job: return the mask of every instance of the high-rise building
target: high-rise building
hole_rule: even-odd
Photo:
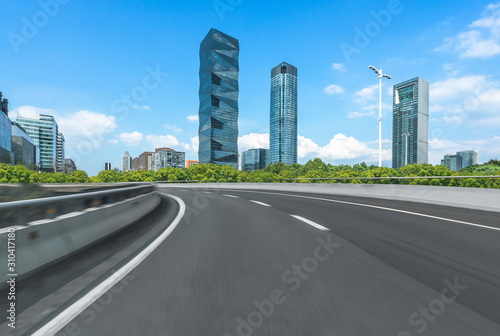
[[[270,163],[278,162],[282,162],[286,164],[293,164],[297,163],[297,132],[298,100],[298,72],[296,67],[284,62],[271,70],[271,96],[270,119]]]
[[[59,172],[64,172],[65,170],[65,140],[64,136],[61,132],[57,132],[56,151],[56,171]]]
[[[112,170],[112,166],[111,163],[107,163],[106,161],[105,166],[105,170]]]
[[[128,151],[125,151],[121,158],[121,171],[123,172],[130,171],[132,166],[132,159]]]
[[[25,130],[16,122],[12,122],[12,152],[14,156],[14,164],[21,164],[25,165],[29,169],[37,170],[37,160],[39,156],[39,150],[36,146],[33,139],[29,136]]]
[[[137,156],[136,158],[132,159],[131,170],[136,171],[140,170],[139,169],[139,159]]]
[[[68,174],[73,174],[77,169],[75,162],[71,159],[65,158],[64,161],[64,172]]]
[[[473,150],[469,150],[465,151],[461,151],[454,154],[449,154],[445,155],[443,160],[441,160],[441,165],[445,166],[449,169],[454,171],[458,171],[472,165],[478,164],[478,153]]]
[[[168,148],[156,148],[154,155],[154,171],[164,168],[170,167],[177,168],[185,168],[185,152],[178,152],[172,149]]]
[[[143,152],[139,157],[139,163],[138,170],[148,171],[153,170],[153,157],[154,153],[152,152]]]
[[[429,83],[418,77],[394,85],[393,90],[393,121],[392,168],[399,168],[409,164],[416,164],[428,163],[428,140],[429,118]]]
[[[62,171],[60,167],[64,168],[64,136],[58,131],[58,126],[53,116],[41,114],[23,114],[18,112],[16,119],[16,121],[27,133],[33,140],[35,144],[40,150],[40,158],[39,162],[41,171],[48,172]]]
[[[199,114],[199,161],[204,164],[213,163],[221,165],[231,165],[237,169],[238,153],[238,103],[239,87],[238,83],[239,71],[239,41],[234,38],[215,29],[211,29],[200,45],[200,84],[199,97],[200,101]]]
[[[258,149],[251,149],[246,151],[242,153],[242,171],[250,171],[261,170],[265,168],[269,162],[269,150],[260,148]]]
[[[2,92],[0,92],[0,163],[7,163],[12,164],[13,159],[12,150],[11,140],[12,134],[12,127],[10,118],[8,116],[8,99],[3,99]]]

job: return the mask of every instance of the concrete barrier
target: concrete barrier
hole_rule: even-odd
[[[156,191],[133,197],[120,201],[65,214],[52,219],[45,219],[29,223],[25,226],[13,226],[0,230],[0,288],[7,286],[8,275],[13,273],[20,277],[26,276],[36,271],[46,267],[63,258],[67,257],[84,248],[126,227],[154,210],[160,204],[160,196]],[[9,256],[8,243],[9,234],[14,230],[15,239],[10,241],[16,245],[9,245],[15,249],[15,272],[10,271],[7,264]]]
[[[448,206],[489,211],[500,212],[500,189],[469,188],[414,185],[370,184],[351,184],[329,183],[236,183],[202,184],[198,183],[192,184],[169,184],[160,185],[163,188],[179,188],[183,189],[192,188],[214,188],[248,190],[278,191],[338,195],[367,197],[434,204]]]

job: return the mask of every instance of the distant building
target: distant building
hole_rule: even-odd
[[[12,132],[12,128],[11,121],[8,116],[8,99],[3,99],[2,92],[0,92],[0,163],[7,163],[12,164],[13,162],[12,147],[11,142]]]
[[[238,117],[239,111],[238,104],[239,86],[238,82],[239,72],[239,40],[212,28],[202,42],[200,48],[200,83],[199,98],[200,102],[199,111],[199,162],[204,164],[213,163],[221,165],[231,165],[237,169],[238,144]]]
[[[250,171],[261,170],[265,168],[269,162],[270,151],[267,149],[258,148],[260,149],[251,149],[242,153],[242,171]]]
[[[112,167],[111,163],[105,163],[105,170],[112,170],[112,168],[110,167]]]
[[[33,140],[35,144],[40,150],[40,158],[39,162],[41,171],[48,172],[62,171],[64,168],[64,136],[59,132],[57,124],[53,116],[41,114],[23,114],[18,112],[16,119],[16,121],[26,132]]]
[[[131,170],[132,164],[132,159],[128,151],[125,151],[121,158],[121,171],[124,172]]]
[[[198,162],[200,161],[189,160],[187,161],[186,162],[186,168],[192,167],[193,166],[201,164]]]
[[[148,171],[153,170],[153,158],[154,152],[143,152],[139,157],[139,163],[138,170]]]
[[[271,98],[270,121],[270,163],[282,162],[288,165],[297,163],[298,119],[298,71],[296,67],[284,62],[274,68],[271,72]]]
[[[14,164],[24,164],[28,169],[37,170],[37,161],[39,157],[39,150],[36,146],[33,140],[22,127],[16,122],[12,122],[12,152],[14,156]]]
[[[131,170],[134,171],[138,171],[139,169],[139,158],[137,157],[133,159],[132,158]]]
[[[445,155],[443,160],[441,160],[441,165],[445,166],[449,169],[454,171],[458,171],[472,165],[478,164],[478,153],[473,150],[469,150],[465,151],[461,151],[454,154],[449,154]]]
[[[429,83],[419,77],[394,85],[393,90],[393,121],[392,168],[399,168],[409,164],[416,164],[428,163],[428,140],[429,118]]]
[[[65,161],[64,167],[65,165],[64,172],[68,174],[72,174],[73,172],[77,170],[77,168],[75,162],[71,159],[65,158],[64,163]]]
[[[179,168],[185,168],[185,152],[178,152],[172,149],[168,148],[156,148],[154,155],[154,171],[164,168],[170,167]]]

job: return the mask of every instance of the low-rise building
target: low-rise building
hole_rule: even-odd
[[[469,150],[465,151],[461,151],[454,154],[449,154],[445,155],[443,160],[441,160],[441,165],[445,166],[449,169],[457,172],[469,166],[473,165],[478,164],[478,153],[473,150]]]
[[[192,167],[193,166],[201,164],[198,162],[200,161],[189,160],[187,161],[186,162],[186,168]]]
[[[164,168],[170,167],[179,168],[185,168],[185,152],[178,152],[172,149],[168,148],[156,148],[154,155],[154,171]]]
[[[243,171],[250,171],[261,170],[265,168],[269,162],[269,157],[270,153],[268,149],[258,148],[260,149],[251,149],[246,151],[242,153],[242,167],[241,165]]]
[[[64,167],[65,165],[64,172],[68,174],[72,174],[73,172],[77,170],[77,168],[75,162],[71,159],[66,158],[64,161],[65,161]]]

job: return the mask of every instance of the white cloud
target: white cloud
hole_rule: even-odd
[[[312,140],[299,135],[298,138],[298,157],[300,158],[304,158],[310,156],[311,154],[316,155],[318,152],[320,147]]]
[[[373,111],[365,112],[349,112],[348,114],[348,118],[352,118],[367,117],[375,117],[376,115],[375,111],[371,110]]]
[[[332,69],[339,71],[346,71],[346,69],[344,65],[345,64],[339,63],[333,63],[332,65]]]
[[[173,147],[175,147],[180,145],[180,143],[176,137],[172,135],[159,135],[161,136],[154,135],[146,135],[146,140],[152,144],[155,148],[168,147],[173,149],[177,149]]]
[[[165,124],[163,127],[166,129],[172,130],[173,131],[177,133],[183,132],[181,131],[183,130],[174,125]]]
[[[497,4],[489,4],[486,8],[481,18],[468,25],[469,30],[459,33],[457,36],[446,39],[443,45],[435,49],[435,51],[449,51],[459,53],[460,58],[489,58],[500,54],[500,6]]]
[[[325,88],[324,89],[324,93],[328,95],[340,94],[344,93],[344,89],[340,86],[333,84]]]
[[[355,92],[354,97],[354,101],[361,105],[363,105],[367,104],[367,101],[376,100],[378,99],[379,85],[380,84],[377,84],[370,86],[362,89],[362,90]]]
[[[191,122],[194,122],[199,120],[199,116],[197,115],[189,115],[191,116],[187,116],[186,119]]]
[[[115,145],[119,143],[119,141],[115,139],[110,139],[112,140],[108,140],[107,143],[110,144]]]
[[[246,150],[254,148],[269,148],[269,134],[267,133],[260,134],[258,133],[249,133],[251,134],[244,135],[238,138],[238,147],[240,152],[246,151]]]
[[[145,136],[141,133],[136,131],[137,132],[127,133],[122,133],[117,137],[128,146],[139,146],[142,141],[144,137]]]
[[[361,142],[353,137],[347,137],[346,135],[339,133],[334,136],[326,146],[320,148],[318,152],[322,158],[337,160],[344,160],[357,159],[370,162],[378,160],[378,149],[369,147],[367,143]],[[392,159],[391,149],[383,149],[382,153],[382,157],[384,161]]]
[[[134,109],[145,110],[151,110],[151,108],[149,106],[145,105],[134,105],[134,107],[133,105]]]
[[[465,76],[457,78],[452,78],[441,81],[438,81],[430,85],[430,99],[433,103],[447,101],[454,99],[458,99],[473,95],[479,92],[480,90],[488,85],[485,75],[475,75],[473,76]]]

